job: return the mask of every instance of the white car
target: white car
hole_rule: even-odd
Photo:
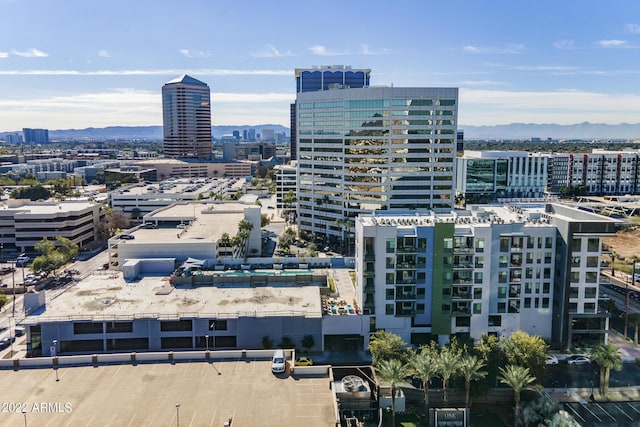
[[[545,363],[548,365],[557,365],[559,362],[558,358],[554,355],[548,355]]]
[[[587,356],[581,355],[573,355],[568,357],[567,356],[566,363],[570,365],[575,365],[590,364],[591,360]]]

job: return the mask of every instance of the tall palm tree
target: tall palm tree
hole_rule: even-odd
[[[528,368],[515,365],[508,365],[504,368],[499,369],[500,374],[499,378],[501,382],[511,387],[514,391],[515,407],[514,414],[515,424],[517,425],[519,421],[519,413],[521,393],[524,390],[531,390],[535,388],[531,384],[537,380],[530,372]]]
[[[409,377],[411,373],[410,367],[396,359],[382,360],[376,369],[377,375],[383,382],[388,383],[390,388],[392,401],[391,409],[392,413],[392,426],[396,426],[395,419],[395,400],[396,392],[399,387],[399,384]]]
[[[444,347],[440,353],[437,360],[437,368],[438,376],[443,380],[443,399],[446,406],[448,399],[448,386],[450,378],[458,373],[460,361],[460,355]]]
[[[633,341],[635,346],[639,345],[638,344],[638,339],[639,331],[638,331],[640,324],[640,315],[639,311],[634,313],[628,313],[627,316],[628,322],[631,322],[634,326],[634,337]]]
[[[603,396],[606,396],[609,386],[610,369],[613,369],[617,371],[620,371],[622,367],[622,359],[619,350],[616,346],[609,344],[599,344],[592,349],[591,356],[592,360],[598,364],[600,368],[600,391]]]
[[[421,352],[414,355],[410,361],[410,366],[414,375],[420,378],[423,384],[424,396],[425,416],[428,416],[429,404],[429,384],[431,380],[437,373],[437,361],[434,353],[425,348],[424,347]]]
[[[485,362],[473,355],[466,355],[462,357],[459,367],[459,373],[465,380],[465,408],[469,408],[469,398],[471,381],[483,378],[487,375],[487,372],[482,370],[485,366]]]

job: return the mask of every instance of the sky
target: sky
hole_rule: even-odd
[[[458,126],[521,123],[640,123],[640,1],[542,0],[531,2],[508,0],[351,0],[296,1],[234,0],[0,0],[0,131],[20,131],[23,127],[55,129],[81,129],[89,127],[162,125],[161,86],[184,72],[210,85],[212,96],[212,125],[289,124],[289,104],[295,100],[294,69],[322,65],[342,65],[371,69],[371,84],[404,87],[459,87]]]

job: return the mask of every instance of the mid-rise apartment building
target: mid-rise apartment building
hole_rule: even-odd
[[[344,230],[336,221],[382,210],[393,211],[426,210],[447,211],[452,209],[454,197],[455,154],[458,88],[421,88],[369,87],[353,89],[334,89],[312,92],[300,92],[297,96],[298,176],[298,229],[330,243],[341,238]]]
[[[559,205],[519,206],[506,207],[490,206],[444,214],[399,214],[381,213],[359,217],[356,224],[356,296],[372,332],[380,328],[397,334],[408,342],[417,345],[436,339],[444,344],[453,334],[478,339],[484,334],[507,336],[519,329],[552,341],[557,345],[588,344],[607,341],[608,316],[598,308],[599,274],[602,236],[615,235],[615,223],[607,218]]]

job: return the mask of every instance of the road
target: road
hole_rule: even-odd
[[[551,389],[555,380],[555,386],[561,388],[584,388],[591,387],[591,381],[593,381],[593,387],[599,387],[599,368],[596,364],[586,365],[568,365],[562,361],[557,365],[549,366],[548,374],[544,386]],[[640,385],[640,373],[636,367],[635,362],[627,362],[623,364],[621,371],[611,371],[610,380],[610,387],[624,387]]]

